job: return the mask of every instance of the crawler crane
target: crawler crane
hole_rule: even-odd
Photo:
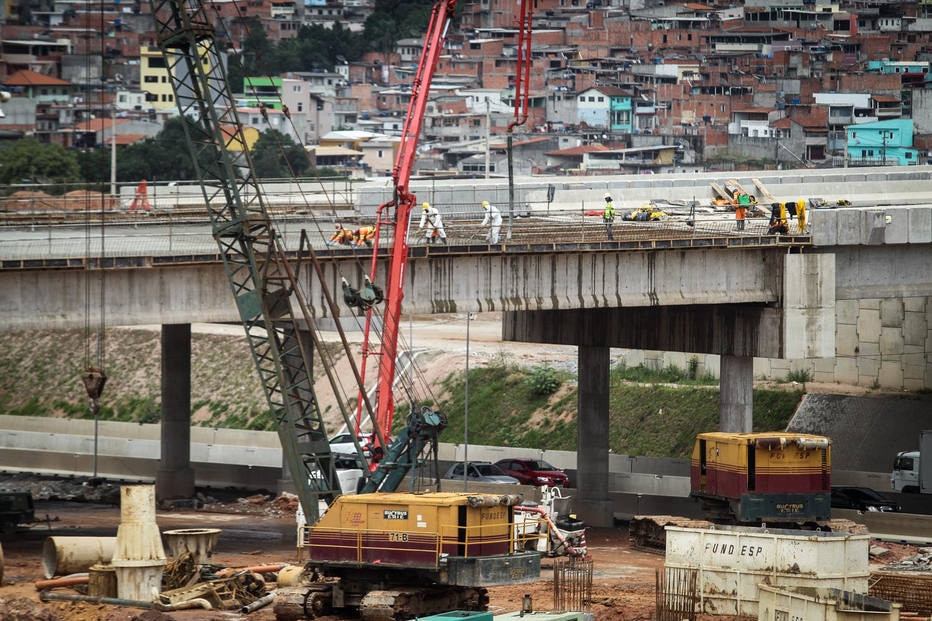
[[[314,327],[314,318],[299,288],[298,266],[290,264],[268,214],[229,86],[221,68],[225,66],[214,32],[215,17],[200,0],[151,0],[158,38],[201,185],[212,228],[252,352],[305,516],[312,525],[307,534],[308,568],[319,579],[303,590],[303,611],[310,617],[348,608],[367,620],[403,619],[457,608],[484,609],[487,586],[535,581],[540,574],[540,554],[516,549],[514,534],[514,510],[521,496],[433,492],[424,494],[394,492],[403,476],[417,463],[419,449],[434,442],[445,421],[429,409],[411,413],[406,430],[389,445],[384,439],[391,427],[392,391],[410,212],[415,199],[407,187],[430,85],[456,0],[441,0],[434,6],[396,164],[394,201],[380,207],[376,241],[382,225],[395,225],[385,295],[385,327],[380,344],[379,413],[373,430],[385,455],[366,483],[365,494],[342,495],[324,423],[311,380],[308,337],[318,352],[323,349]],[[335,395],[341,393],[328,365],[324,364]],[[330,507],[320,516],[318,500],[325,500]],[[352,417],[340,403],[348,427]],[[307,249],[317,268],[315,253]]]

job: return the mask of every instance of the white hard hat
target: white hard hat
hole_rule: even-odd
[[[611,194],[607,192],[606,191],[603,198],[607,200],[611,200]]]

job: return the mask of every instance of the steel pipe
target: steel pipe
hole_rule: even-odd
[[[127,606],[148,609],[153,608],[153,602],[140,601],[121,598],[97,597],[83,595],[59,593],[45,590],[40,592],[39,597],[43,602],[54,601],[76,601],[99,604],[106,604],[122,606]]]

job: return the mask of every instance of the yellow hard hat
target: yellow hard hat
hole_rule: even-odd
[[[422,208],[423,210],[427,210],[430,206],[428,202],[423,202],[422,204]]]
[[[489,206],[489,202],[487,201],[483,201],[482,203],[482,207],[484,208],[488,208]]]

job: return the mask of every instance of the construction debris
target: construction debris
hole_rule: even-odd
[[[18,598],[8,599],[0,596],[0,618],[5,619],[15,619],[18,621],[59,621],[59,617],[40,603],[26,598]]]
[[[893,563],[884,566],[882,569],[888,571],[915,571],[932,572],[932,547],[920,547],[916,555],[898,559]]]

